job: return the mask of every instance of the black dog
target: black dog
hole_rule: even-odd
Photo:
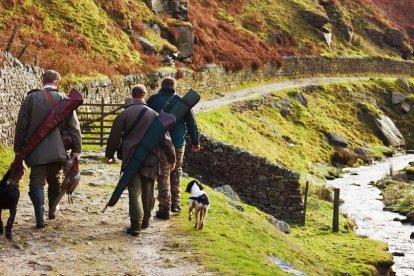
[[[12,183],[8,183],[7,180],[9,177],[10,172],[8,172],[3,178],[0,183],[0,235],[3,234],[3,225],[1,217],[1,212],[3,209],[7,209],[11,212],[6,226],[6,238],[11,240],[11,233],[17,210],[17,205],[20,197],[20,193],[18,185]]]

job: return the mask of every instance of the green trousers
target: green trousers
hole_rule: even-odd
[[[139,230],[140,226],[143,221],[148,221],[151,217],[151,212],[154,206],[155,201],[154,194],[154,184],[155,180],[147,178],[137,173],[129,184],[128,186],[129,200],[129,212],[130,216],[131,228]]]

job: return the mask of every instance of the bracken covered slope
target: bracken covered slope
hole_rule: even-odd
[[[280,62],[280,55],[321,55],[381,56],[410,59],[414,42],[414,18],[411,14],[413,3],[407,0],[388,1],[384,0],[248,0],[158,0],[76,0],[72,1],[54,0],[6,0],[0,2],[0,48],[4,49],[15,25],[19,26],[17,37],[10,51],[17,56],[27,42],[28,47],[22,58],[25,62],[36,63],[45,68],[54,68],[66,75],[72,73],[78,76],[102,74],[111,76],[149,71],[161,66],[166,56],[174,57],[176,66],[188,65],[197,67],[210,63],[220,64],[232,70],[249,67],[256,68],[267,62]],[[178,46],[181,38],[176,29],[182,25],[193,32],[194,40],[193,55],[189,58],[180,58]],[[183,6],[189,16],[178,16],[168,10],[164,13],[154,12],[153,2],[166,3]]]

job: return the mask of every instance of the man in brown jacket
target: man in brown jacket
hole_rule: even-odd
[[[35,148],[30,154],[25,161],[27,165],[31,168],[29,188],[29,195],[34,207],[37,228],[42,228],[46,226],[44,218],[44,185],[48,182],[49,219],[55,219],[55,213],[49,209],[59,193],[61,182],[60,176],[62,167],[67,158],[67,153],[64,146],[59,128],[58,126],[46,136]],[[14,144],[14,150],[16,154],[20,151],[46,116],[53,109],[52,104],[46,93],[50,95],[55,103],[61,101],[64,95],[58,93],[57,86],[61,76],[56,71],[50,70],[46,70],[42,76],[42,89],[35,89],[29,92],[23,102],[20,109],[17,122]],[[73,144],[72,155],[79,155],[81,151],[81,135],[78,118],[75,111],[65,119],[65,125]]]
[[[109,164],[114,161],[114,155],[122,140],[122,145],[121,147],[123,160],[122,169],[126,167],[130,158],[134,152],[134,147],[139,143],[154,120],[157,116],[156,112],[148,107],[145,102],[146,89],[144,85],[138,85],[133,88],[131,93],[132,101],[115,119],[113,123],[108,141],[105,155]],[[173,168],[175,161],[175,155],[174,148],[168,133],[166,133],[164,140],[152,152],[147,158],[128,186],[129,200],[129,210],[131,226],[127,229],[127,233],[134,236],[139,235],[140,230],[148,227],[151,216],[151,212],[154,206],[155,199],[154,194],[154,185],[155,179],[160,172],[159,161],[159,156],[160,150],[164,151],[167,157],[169,163]]]

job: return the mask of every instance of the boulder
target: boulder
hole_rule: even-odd
[[[397,147],[401,147],[405,146],[405,141],[403,136],[394,123],[388,116],[381,114],[377,116],[379,117],[375,117],[374,121],[375,125],[376,126],[380,137],[385,144],[389,146]]]
[[[317,28],[322,29],[325,24],[329,23],[329,18],[325,15],[327,14],[318,13],[314,11],[311,11],[307,10],[302,13],[302,18],[309,24]]]
[[[291,116],[292,112],[290,108],[286,107],[282,108],[280,112],[281,114],[284,118],[289,118]]]
[[[365,162],[367,163],[371,163],[374,159],[373,153],[371,152],[367,149],[359,146],[355,148],[354,151],[358,158],[359,158]]]
[[[385,42],[384,39],[384,35],[382,32],[375,29],[370,28],[366,28],[364,29],[366,33],[370,39],[371,40],[376,44],[381,47],[384,46]]]
[[[403,103],[405,101],[406,97],[405,95],[398,93],[392,93],[392,104],[396,105],[399,104]]]
[[[141,44],[143,48],[146,53],[154,54],[157,53],[156,47],[155,44],[154,44],[147,39],[141,36],[139,36],[138,39]]]
[[[227,196],[231,198],[236,200],[241,201],[241,200],[237,193],[234,191],[230,185],[223,185],[225,186],[218,187],[214,189],[216,191],[222,193]]]
[[[407,80],[408,79],[402,78],[398,78],[397,81],[397,83],[405,88],[408,92],[412,92],[412,88],[410,84]]]
[[[303,92],[302,91],[298,93],[295,97],[296,100],[304,106],[307,107],[308,105],[308,101],[305,96]]]
[[[414,224],[414,210],[413,210],[407,214],[406,217],[405,222],[409,223]]]
[[[145,0],[145,1],[147,5],[152,11],[158,15],[161,15],[170,11],[169,4],[169,0]]]
[[[340,148],[336,151],[335,151],[331,157],[331,162],[335,165],[343,165],[352,166],[357,160],[357,155],[352,151],[346,148]]]
[[[386,43],[393,47],[402,48],[404,45],[404,35],[400,30],[396,29],[388,29],[385,33],[384,39]]]
[[[177,19],[182,19],[180,20],[188,21],[189,20],[188,11],[188,4],[187,0],[169,0],[170,8],[173,17]]]
[[[327,136],[328,139],[331,144],[338,147],[342,147],[344,148],[348,146],[349,142],[338,134],[336,133],[328,133]]]
[[[182,25],[180,26],[176,26],[176,30],[178,34],[177,40],[178,38],[177,45],[176,45],[180,53],[181,58],[185,59],[186,58],[191,57],[194,53],[194,36],[193,27],[190,25]]]
[[[282,232],[286,233],[286,234],[290,233],[290,225],[288,223],[279,220],[274,217],[270,217],[268,220],[271,224],[275,226],[276,228]]]

